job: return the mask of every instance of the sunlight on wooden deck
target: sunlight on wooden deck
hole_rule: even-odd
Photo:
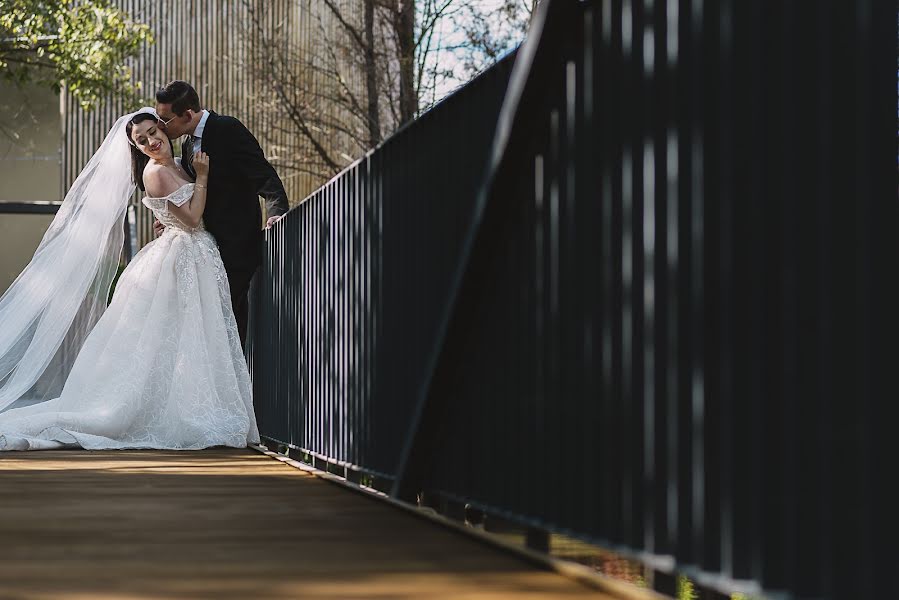
[[[197,452],[123,451],[111,452],[62,451],[0,454],[0,542],[4,551],[0,563],[0,596],[27,599],[185,598],[416,598],[483,600],[501,598],[611,598],[559,575],[539,570],[524,561],[283,464],[251,450],[213,450]]]

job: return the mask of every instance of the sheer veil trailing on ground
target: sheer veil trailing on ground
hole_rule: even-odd
[[[123,221],[128,202],[135,188],[131,175],[129,145],[124,132],[127,122],[138,112],[153,112],[150,107],[118,118],[99,148],[74,182],[30,262],[0,299],[0,412],[15,405],[45,401],[59,396],[74,361],[87,336],[106,308],[108,293],[118,265],[123,245]]]

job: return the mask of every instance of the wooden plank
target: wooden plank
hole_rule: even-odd
[[[474,600],[504,598],[610,598],[555,573],[538,570],[522,560],[406,514],[380,502],[347,491],[251,450],[216,449],[198,452],[122,451],[108,452],[61,451],[0,454],[0,597],[31,599],[54,598],[410,598],[462,598]]]

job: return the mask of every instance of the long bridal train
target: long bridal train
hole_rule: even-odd
[[[188,229],[166,210],[167,201],[177,205],[190,200],[194,184],[186,184],[166,198],[147,198],[143,200],[167,228],[164,234],[141,250],[120,276],[113,300],[85,340],[58,398],[0,413],[0,450],[25,450],[79,447],[87,449],[120,448],[195,449],[219,445],[241,447],[259,440],[252,404],[250,380],[231,307],[228,283],[214,238],[202,228]]]

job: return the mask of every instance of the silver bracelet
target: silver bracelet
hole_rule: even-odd
[[[195,183],[195,187],[207,188],[208,187],[204,184],[201,184]]]

